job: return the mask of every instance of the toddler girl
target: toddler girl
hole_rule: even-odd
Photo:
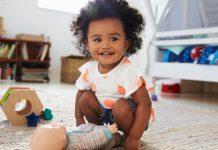
[[[80,13],[72,24],[71,28],[78,40],[78,47],[85,55],[91,55],[94,60],[86,63],[79,68],[81,74],[76,83],[78,90],[76,98],[76,104],[75,113],[77,124],[78,125],[85,123],[83,116],[85,116],[88,122],[100,125],[104,123],[109,123],[111,124],[115,122],[118,126],[119,130],[123,131],[126,138],[125,141],[125,149],[137,149],[140,147],[139,142],[144,130],[147,128],[150,117],[152,118],[151,102],[146,87],[146,82],[138,69],[127,57],[131,55],[141,48],[142,40],[140,34],[144,27],[144,23],[142,15],[135,9],[129,6],[127,2],[123,0],[95,0],[89,2],[87,6],[81,9]]]

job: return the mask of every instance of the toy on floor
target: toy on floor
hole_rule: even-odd
[[[158,98],[154,91],[154,87],[153,86],[151,87],[147,87],[146,85],[146,88],[150,97],[152,101],[158,101]]]
[[[37,127],[38,123],[39,125],[40,119],[42,119],[48,121],[52,120],[53,116],[52,111],[50,109],[46,108],[45,110],[41,112],[39,116],[37,116],[34,112],[27,116],[26,115],[27,125],[29,127]]]
[[[157,95],[153,93],[151,96],[151,100],[154,101],[158,101]]]
[[[36,115],[35,114],[34,112],[30,114],[31,115],[26,116],[27,122],[28,127],[37,127],[37,125],[40,121],[40,117]]]
[[[180,93],[180,84],[178,83],[162,83],[162,85],[161,92],[166,93]]]
[[[41,112],[41,115],[44,120],[49,120],[47,121],[52,120],[53,116],[52,111],[50,109],[46,108],[45,110]]]
[[[19,126],[26,125],[27,123],[26,116],[34,112],[37,115],[39,115],[43,109],[43,106],[40,100],[35,91],[29,88],[23,87],[10,87],[7,91],[3,96],[0,102],[0,105],[9,122],[13,125],[15,126]],[[19,103],[25,103],[25,106],[20,110],[16,110],[16,108]]]
[[[106,126],[99,126],[92,124],[83,124],[77,127],[71,129],[71,131],[67,132],[65,127],[63,125],[59,124],[47,124],[49,125],[44,125],[37,128],[32,135],[30,145],[32,150],[57,150],[68,149],[72,150],[87,149],[97,149],[107,143],[118,130],[116,124],[114,124]]]

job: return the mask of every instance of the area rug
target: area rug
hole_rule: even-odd
[[[204,107],[200,102],[191,104],[187,103],[182,103],[164,98],[159,97],[159,101],[152,103],[156,109],[156,120],[155,122],[148,131],[144,132],[141,141],[142,144],[141,149],[148,150],[154,150],[173,149],[171,150],[185,149],[189,150],[192,149],[196,150],[203,149],[210,150],[218,149],[218,109],[210,109],[210,107]],[[76,89],[72,87],[64,88],[58,87],[42,86],[42,87],[36,85],[35,89],[42,102],[44,107],[50,108],[53,112],[54,116],[53,122],[63,123],[66,127],[70,127],[75,125],[74,114],[74,108]],[[1,109],[0,110],[0,150],[26,150],[30,149],[29,142],[30,144],[30,138],[35,128],[27,127],[15,127],[10,125]],[[6,87],[0,89],[0,96],[2,96],[7,89]]]

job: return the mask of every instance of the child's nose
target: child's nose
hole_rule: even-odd
[[[105,40],[102,42],[102,48],[108,48],[110,46],[109,41]]]

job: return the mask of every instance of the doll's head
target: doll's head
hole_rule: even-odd
[[[59,124],[47,124],[49,125],[44,125],[37,128],[34,132],[31,138],[31,142],[30,147],[31,145],[31,150],[63,150],[66,146],[67,142],[66,129],[63,125]]]
[[[110,56],[116,56],[115,60],[122,56],[120,59],[125,55],[128,56],[134,53],[141,48],[142,40],[140,34],[144,27],[144,23],[142,15],[138,11],[138,10],[131,7],[128,4],[125,0],[92,0],[94,1],[89,1],[86,7],[82,8],[76,20],[72,22],[71,29],[76,37],[78,38],[78,47],[80,51],[87,55],[91,53],[92,57],[96,60],[95,56],[103,55],[106,59]],[[101,49],[109,49],[111,50],[105,51]]]

